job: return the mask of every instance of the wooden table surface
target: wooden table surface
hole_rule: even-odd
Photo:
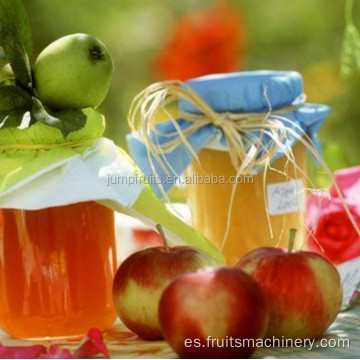
[[[340,314],[337,319],[324,336],[327,339],[348,339],[350,347],[341,348],[341,347],[334,348],[328,347],[324,348],[320,347],[320,339],[317,340],[312,350],[310,351],[304,348],[276,348],[258,349],[253,356],[255,358],[360,358],[360,302],[351,309]],[[176,355],[164,341],[157,341],[151,342],[140,339],[128,330],[121,323],[116,323],[112,328],[104,332],[105,340],[112,358],[176,358]],[[0,342],[4,345],[19,345],[39,344],[37,343],[13,339],[2,332],[0,335]],[[46,345],[56,344],[65,348],[74,349],[79,345],[79,341],[50,341],[40,343]]]

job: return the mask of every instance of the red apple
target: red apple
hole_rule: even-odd
[[[204,252],[188,246],[177,246],[169,248],[161,228],[158,228],[164,239],[164,247],[156,247],[150,248],[134,253],[123,262],[119,268],[115,276],[113,288],[113,301],[118,314],[123,323],[133,332],[143,338],[151,340],[162,339],[163,337],[158,318],[158,311],[159,301],[163,291],[170,282],[179,276],[189,272],[192,272],[204,267],[217,265],[216,261]]]
[[[288,249],[266,247],[253,250],[242,258],[236,266],[253,276],[262,289],[268,303],[270,312],[270,319],[266,337],[288,338],[296,339],[315,338],[321,335],[335,319],[341,308],[342,296],[342,288],[339,275],[335,267],[323,257],[313,252],[301,251],[292,251],[293,242],[295,234],[293,229]]]
[[[222,267],[215,269],[207,269],[181,276],[168,286],[161,297],[159,308],[159,319],[165,338],[180,357],[189,358],[240,358],[249,357],[254,350],[254,344],[246,342],[251,338],[254,342],[265,334],[268,321],[268,312],[262,292],[252,277],[240,270],[228,267]],[[247,339],[245,344],[241,343],[243,339]]]

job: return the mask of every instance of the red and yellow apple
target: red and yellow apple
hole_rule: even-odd
[[[335,319],[340,310],[342,301],[342,288],[339,275],[335,267],[323,257],[315,253],[306,251],[292,251],[294,231],[292,232],[289,249],[267,247],[255,249],[243,257],[236,266],[254,277],[261,288],[269,305],[270,319],[266,337],[289,338],[296,339],[315,338],[321,335]]]
[[[164,246],[150,248],[134,253],[121,264],[115,276],[113,288],[113,301],[118,314],[123,323],[133,332],[143,338],[151,340],[162,339],[163,337],[158,318],[158,311],[159,301],[163,291],[169,283],[179,276],[189,272],[192,272],[207,266],[216,266],[217,262],[211,257],[204,252],[188,246],[182,246],[168,247],[162,230],[159,228],[164,240]]]
[[[248,343],[249,338],[255,341],[265,334],[268,321],[268,313],[264,297],[259,287],[252,277],[240,270],[228,267],[210,268],[179,277],[166,288],[161,298],[159,308],[159,319],[165,338],[176,353],[185,358],[240,358],[249,357],[254,350],[252,342]],[[243,339],[247,339],[245,344],[241,344]]]

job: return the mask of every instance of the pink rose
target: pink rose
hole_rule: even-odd
[[[328,193],[313,193],[308,200],[308,211],[307,224],[310,231],[307,243],[309,250],[317,252],[336,264],[344,262],[360,255],[360,238],[356,230],[350,220],[338,195],[333,185]],[[335,176],[338,185],[344,197],[344,200],[357,224],[360,226],[360,167],[341,170]]]

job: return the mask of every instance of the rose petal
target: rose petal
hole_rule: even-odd
[[[88,358],[102,353],[105,358],[110,358],[108,350],[103,340],[103,336],[101,331],[96,328],[92,328],[87,334],[84,338],[79,348],[75,352],[75,356],[78,358]]]
[[[75,359],[76,357],[72,355],[70,351],[67,349],[62,349],[55,345],[52,345],[49,349],[48,353],[40,356],[43,359]]]
[[[320,215],[324,209],[328,208],[331,202],[331,198],[329,194],[326,192],[315,192],[311,193],[307,200],[307,226],[311,229],[313,229],[317,224]]]
[[[308,213],[307,222],[308,228],[313,232],[309,232],[308,237],[307,246],[309,250],[317,252],[334,263],[338,264],[351,259],[360,255],[360,240],[345,210],[341,199],[328,193],[320,193],[316,192],[311,195],[308,200],[307,207]],[[359,208],[353,203],[352,199],[345,198],[344,200],[355,221],[360,225],[360,217]],[[347,176],[345,169],[339,177],[343,180],[339,185],[345,185],[347,180],[341,177],[342,176]],[[355,183],[353,178],[349,180],[348,186]],[[354,171],[350,171],[351,175],[354,176]]]
[[[360,166],[355,166],[357,167],[353,167],[340,170],[335,173],[335,178],[338,185],[344,197],[350,200],[354,200],[355,203],[360,204]],[[337,197],[338,195],[334,186],[330,186],[330,192],[333,197]]]
[[[0,358],[5,359],[35,359],[40,357],[44,354],[46,354],[47,350],[45,346],[40,345],[24,346],[5,346],[0,343]]]
[[[342,214],[345,213],[344,207],[343,203],[340,198],[336,197],[331,197],[330,193],[324,192],[314,192],[307,198],[307,225],[310,229],[314,229],[317,225],[320,217],[331,214],[338,213]],[[344,200],[350,211],[356,217],[358,213],[357,208],[350,199],[345,198]]]

